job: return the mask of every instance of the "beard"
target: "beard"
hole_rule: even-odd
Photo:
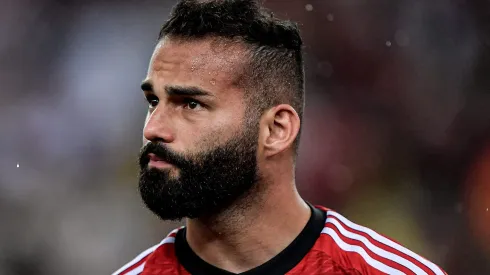
[[[258,133],[249,133],[232,138],[222,145],[216,146],[206,151],[193,154],[185,155],[171,150],[163,143],[156,143],[150,142],[143,147],[140,154],[140,162],[139,190],[146,207],[163,220],[180,220],[184,218],[198,218],[216,215],[228,208],[238,199],[245,196],[259,180],[256,155]],[[152,153],[166,162],[172,164],[173,168],[161,169],[148,167],[149,160],[148,153]],[[177,169],[178,173],[173,173],[169,170]]]

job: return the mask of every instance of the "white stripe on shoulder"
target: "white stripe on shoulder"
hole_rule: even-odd
[[[174,243],[175,241],[175,237],[166,237],[166,238],[162,240],[159,244],[160,245],[162,245],[168,243]]]
[[[176,234],[179,230],[184,228],[184,226],[181,227],[173,230],[167,235],[167,237],[162,240],[159,245],[162,245],[168,243],[174,243],[176,238],[169,235]]]
[[[388,259],[392,261],[400,264],[406,267],[416,274],[419,275],[429,275],[425,271],[420,268],[410,261],[397,255],[378,247],[373,244],[365,237],[361,235],[351,232],[347,230],[335,219],[331,218],[327,218],[326,223],[330,223],[334,225],[342,235],[348,238],[360,241],[370,250],[376,254],[384,258]]]
[[[143,271],[145,264],[146,263],[143,263],[136,268],[125,274],[126,275],[137,275],[143,272]]]
[[[155,245],[141,253],[135,258],[131,261],[122,267],[112,274],[113,275],[117,275],[121,273],[132,266],[137,263],[142,259],[153,252],[161,244],[156,244],[158,245]]]
[[[178,228],[171,231],[159,244],[155,245],[141,253],[135,258],[112,274],[113,275],[117,275],[121,273],[127,269],[131,267],[137,263],[142,259],[150,254],[154,251],[160,246],[164,244],[170,243],[174,243],[175,241],[175,237],[169,236],[176,233],[181,229],[185,227],[183,226]],[[128,273],[126,274],[129,275],[133,275],[140,274],[137,272],[142,272],[144,267],[144,262],[136,268]]]
[[[392,275],[407,275],[401,271],[388,266],[370,257],[362,247],[345,243],[337,234],[333,229],[327,227],[322,230],[322,233],[326,234],[331,236],[334,241],[336,242],[339,247],[345,251],[351,252],[355,252],[361,255],[362,257],[368,264],[384,273]]]
[[[446,275],[438,266],[415,253],[410,250],[391,240],[379,234],[373,230],[363,226],[354,223],[349,220],[338,213],[334,211],[328,211],[326,216],[330,215],[337,218],[341,221],[347,226],[351,228],[365,233],[377,241],[393,248],[411,257],[424,265],[433,271],[437,275]]]

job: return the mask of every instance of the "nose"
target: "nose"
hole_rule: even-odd
[[[143,135],[144,139],[152,142],[156,142],[158,141],[167,143],[171,143],[174,139],[171,129],[170,124],[170,120],[166,118],[165,113],[157,109],[150,113],[149,111],[145,120],[145,125],[143,131]]]

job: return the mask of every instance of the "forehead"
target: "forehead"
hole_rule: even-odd
[[[230,89],[244,67],[245,47],[235,42],[227,41],[221,39],[209,38],[187,40],[175,38],[163,38],[156,47],[151,59],[149,68],[147,78],[154,82],[162,82],[166,85],[197,86],[212,91],[217,91],[225,89]]]

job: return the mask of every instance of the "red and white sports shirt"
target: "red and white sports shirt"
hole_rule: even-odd
[[[433,263],[395,242],[383,236],[368,228],[361,226],[350,221],[338,213],[320,206],[314,206],[312,210],[312,215],[306,226],[294,241],[283,251],[267,262],[253,269],[239,274],[246,275],[350,275],[379,275],[383,274],[398,275],[447,275],[443,270]],[[211,265],[197,256],[188,245],[185,236],[186,230],[184,226],[173,231],[161,242],[143,252],[133,260],[112,274],[115,275],[227,275],[234,274]]]

